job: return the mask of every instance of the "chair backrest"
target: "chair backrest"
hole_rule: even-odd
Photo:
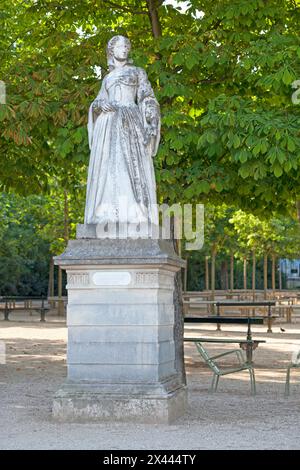
[[[211,359],[208,353],[204,347],[203,347],[202,343],[198,342],[197,341],[196,346],[198,351],[206,363],[214,373],[219,374],[220,372],[220,370],[216,363],[215,363],[213,359]]]

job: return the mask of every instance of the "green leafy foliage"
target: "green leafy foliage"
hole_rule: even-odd
[[[38,196],[34,196],[26,199],[11,195],[1,194],[0,199],[1,222],[0,225],[0,291],[1,295],[44,295],[47,293],[48,267],[50,259],[49,252],[49,240],[40,236],[39,231],[46,221],[43,209],[44,204],[42,198]]]
[[[287,194],[292,201],[299,193],[299,108],[291,103],[291,82],[300,76],[299,3],[292,0],[229,0],[192,0],[188,9],[183,11],[163,2],[156,3],[163,36],[153,38],[146,1],[126,1],[64,0],[39,2],[12,0],[5,8],[0,20],[2,24],[0,39],[1,50],[0,75],[7,85],[8,105],[0,105],[1,145],[0,181],[3,188],[14,188],[23,193],[47,190],[49,177],[69,173],[68,190],[72,191],[72,182],[83,183],[89,154],[86,131],[87,110],[99,87],[96,70],[106,73],[105,45],[108,39],[115,33],[128,35],[133,45],[133,58],[136,64],[146,68],[162,108],[162,139],[160,151],[155,161],[160,200],[179,201],[193,201],[238,202],[241,207],[262,213],[271,209],[285,210]]]
[[[3,192],[0,196],[0,295],[46,295],[48,287],[48,270],[51,256],[63,251],[68,236],[74,237],[76,224],[81,219],[83,211],[83,199],[74,201],[68,209],[66,221],[66,194],[52,181],[50,194],[44,195],[19,196],[13,193],[7,194]]]
[[[86,127],[88,107],[100,88],[100,79],[107,71],[105,45],[113,34],[126,34],[132,42],[132,56],[135,64],[145,68],[161,106],[162,116],[162,140],[155,163],[159,202],[202,202],[217,207],[211,217],[215,232],[210,239],[221,251],[226,246],[236,246],[237,233],[227,221],[224,231],[217,221],[219,212],[228,221],[232,206],[265,219],[285,217],[289,214],[296,216],[294,205],[300,194],[300,107],[291,102],[293,80],[300,79],[300,2],[296,0],[190,0],[188,8],[184,11],[162,1],[156,3],[162,34],[153,35],[146,1],[128,0],[42,0],[0,0],[0,79],[6,83],[7,103],[0,106],[0,189],[24,194],[48,194],[46,235],[41,232],[39,236],[48,243],[49,250],[54,253],[61,250],[69,232],[74,234],[75,223],[83,216],[86,175],[89,156]],[[67,203],[67,216],[59,211]],[[56,231],[57,212],[60,228]]]

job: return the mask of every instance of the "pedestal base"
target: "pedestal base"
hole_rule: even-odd
[[[162,388],[148,386],[140,387],[138,391],[135,383],[125,388],[108,385],[106,388],[102,385],[89,383],[85,384],[75,384],[66,384],[56,393],[53,403],[53,417],[58,421],[82,422],[91,421],[108,421],[125,422],[170,424],[185,413],[187,399],[185,387],[180,386],[176,389],[168,391]],[[172,384],[171,390],[175,384]]]
[[[174,275],[184,263],[174,252],[172,244],[165,240],[136,240],[78,239],[69,242],[66,252],[56,259],[56,263],[66,269],[68,280],[68,300],[67,315],[68,337],[68,378],[66,383],[56,394],[53,405],[53,415],[56,420],[76,421],[105,420],[162,423],[170,423],[184,413],[186,402],[186,389],[175,366],[174,307]]]

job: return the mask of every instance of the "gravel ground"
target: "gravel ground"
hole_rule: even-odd
[[[282,325],[286,331],[280,333],[279,324],[274,325],[274,334],[265,334],[266,326],[253,328],[255,338],[267,339],[267,343],[258,347],[254,354],[257,383],[257,397],[251,397],[249,393],[250,387],[247,373],[235,374],[220,379],[219,390],[213,395],[208,393],[211,375],[202,362],[192,343],[186,345],[186,362],[189,398],[189,405],[186,415],[171,425],[146,425],[107,423],[79,424],[59,424],[52,421],[51,414],[52,397],[66,376],[65,350],[67,333],[65,325],[59,320],[43,324],[39,323],[37,318],[31,317],[29,322],[0,322],[0,339],[6,343],[7,363],[0,366],[0,449],[96,449],[100,450],[129,449],[184,449],[300,449],[300,371],[293,371],[291,385],[291,396],[288,400],[283,397],[286,366],[295,348],[300,348],[300,324]],[[187,335],[223,336],[245,338],[245,330],[236,326],[226,326],[218,334],[211,325],[200,329],[193,327],[187,329]],[[233,347],[229,345],[219,346],[211,344],[208,349],[214,354]]]

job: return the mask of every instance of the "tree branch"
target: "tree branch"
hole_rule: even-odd
[[[161,1],[153,0],[146,0],[148,8],[148,13],[152,29],[152,31],[154,38],[158,38],[162,36],[162,32],[160,23],[159,19],[158,10],[159,6],[163,3]]]
[[[149,13],[145,10],[135,10],[122,5],[120,5],[112,1],[108,0],[103,0],[104,2],[104,3],[108,4],[117,9],[131,13],[136,14],[147,14]]]

